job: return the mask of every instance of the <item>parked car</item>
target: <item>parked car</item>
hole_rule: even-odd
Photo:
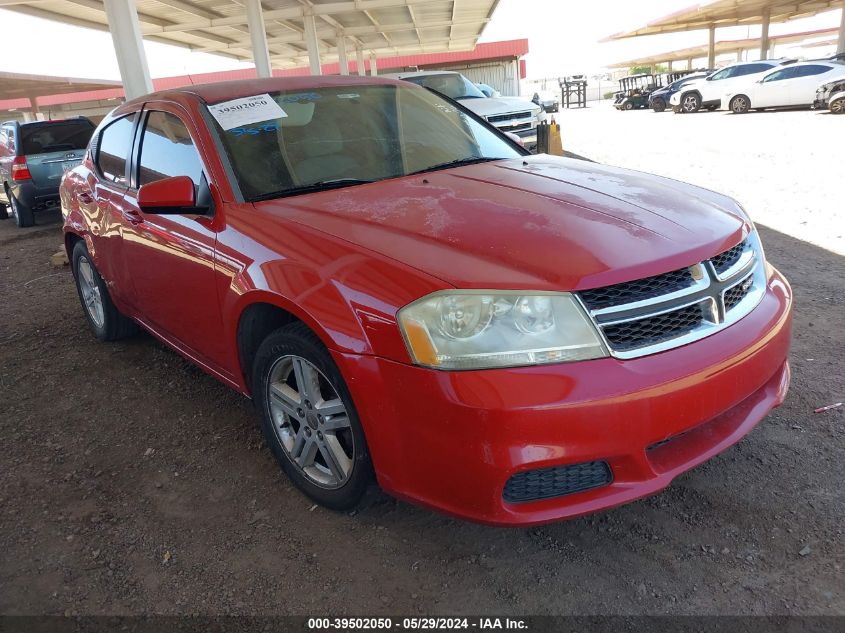
[[[652,74],[638,74],[622,78],[619,81],[620,90],[615,95],[614,107],[621,111],[627,111],[635,109],[640,109],[649,107],[649,97],[652,91],[659,87],[659,76]]]
[[[470,81],[460,73],[448,71],[416,71],[407,73],[385,74],[384,77],[404,80],[436,91],[459,102],[467,108],[482,117],[503,132],[510,132],[520,137],[526,148],[535,149],[537,142],[537,124],[545,119],[545,114],[539,106],[519,97],[487,97]]]
[[[488,98],[501,97],[501,93],[487,84],[481,83],[477,83],[476,85],[483,94]]]
[[[544,155],[533,156],[461,105],[412,84],[377,77],[279,77],[191,86],[137,98],[118,107],[99,125],[83,163],[66,174],[61,193],[66,245],[86,321],[98,340],[115,341],[141,326],[226,385],[254,399],[267,444],[293,483],[318,503],[337,509],[353,508],[374,478],[386,492],[459,517],[493,524],[531,525],[582,515],[654,494],[675,477],[738,442],[784,399],[788,385],[792,290],[767,260],[749,215],[730,197],[673,180],[584,161]]]
[[[539,106],[547,113],[555,113],[559,111],[560,105],[560,100],[559,93],[545,90],[543,91],[535,92],[531,102]]]
[[[692,82],[670,97],[670,103],[675,113],[696,113],[702,108],[710,110],[718,109],[721,105],[721,101],[724,94],[731,91],[733,86],[752,77],[757,78],[763,74],[777,67],[794,60],[779,59],[737,63],[725,67],[712,73],[706,77]]]
[[[64,171],[79,164],[95,128],[90,119],[80,118],[71,119],[25,122],[10,121],[0,124],[0,215],[0,219],[8,219],[10,210],[19,227],[26,227],[34,225],[34,212],[57,207],[59,200],[59,184]]]
[[[816,98],[816,91],[820,80],[834,80],[845,76],[845,63],[834,61],[810,61],[796,63],[773,69],[759,77],[755,76],[731,84],[730,89],[726,91],[722,99],[722,108],[737,114],[747,113],[750,109],[763,110],[767,108],[812,106]]]
[[[845,78],[840,77],[839,79],[825,82],[818,87],[816,91],[816,97],[813,105],[814,109],[824,109],[828,110],[833,114],[841,114],[845,113]]]
[[[659,113],[665,111],[670,102],[671,97],[686,85],[695,80],[702,79],[710,73],[694,73],[682,77],[673,81],[669,84],[655,90],[649,94],[648,101],[648,106],[655,112]]]

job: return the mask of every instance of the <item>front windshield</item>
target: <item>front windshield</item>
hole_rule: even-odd
[[[311,89],[306,92],[283,92],[270,94],[287,116],[224,130],[218,125],[218,130],[244,196],[248,201],[295,194],[311,187],[347,185],[398,177],[460,163],[515,158],[522,154],[498,134],[433,93],[412,86],[380,85],[351,85]]]
[[[459,73],[444,73],[440,74],[414,76],[405,78],[405,80],[436,91],[452,99],[458,100],[476,98],[486,98],[479,88]]]

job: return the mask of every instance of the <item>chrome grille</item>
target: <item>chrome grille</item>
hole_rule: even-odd
[[[705,261],[686,268],[655,276],[577,293],[580,300],[594,321],[613,356],[626,359],[659,352],[686,344],[710,335],[737,321],[753,309],[762,298],[765,286],[765,273],[757,235],[753,233],[743,242]]]
[[[604,308],[620,304],[634,302],[652,298],[692,286],[694,282],[689,268],[683,268],[669,273],[581,292],[580,296],[586,307],[592,310]]]
[[[488,122],[492,123],[503,122],[529,120],[533,117],[531,111],[525,111],[523,112],[516,112],[498,115],[492,115],[487,117]]]
[[[745,245],[744,242],[714,257],[710,261],[718,274],[722,274],[738,261],[743,251]]]
[[[607,340],[615,349],[625,351],[648,345],[659,343],[663,340],[685,334],[699,326],[704,318],[705,304],[701,302],[686,307],[650,317],[609,325],[604,328],[604,334]]]

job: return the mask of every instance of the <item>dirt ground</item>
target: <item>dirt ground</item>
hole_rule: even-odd
[[[67,269],[54,270],[47,261],[61,241],[58,218],[41,217],[39,226],[24,231],[0,221],[0,614],[384,614],[845,614],[845,550],[843,546],[845,408],[814,415],[813,408],[845,400],[843,377],[845,294],[843,257],[768,229],[761,229],[768,256],[792,281],[796,299],[792,389],[787,401],[736,447],[676,480],[668,490],[649,499],[588,518],[532,529],[496,529],[458,521],[381,496],[356,514],[338,514],[314,507],[285,480],[262,441],[250,403],[145,335],[117,344],[98,344],[88,331]]]

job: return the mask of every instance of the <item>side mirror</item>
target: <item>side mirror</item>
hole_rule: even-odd
[[[511,132],[504,132],[505,136],[506,136],[512,141],[518,144],[519,146],[524,147],[524,142],[522,138],[515,134]]]
[[[187,176],[174,176],[142,185],[138,193],[138,204],[143,212],[154,214],[205,214],[208,210],[208,206],[198,206],[195,186],[191,178]]]

